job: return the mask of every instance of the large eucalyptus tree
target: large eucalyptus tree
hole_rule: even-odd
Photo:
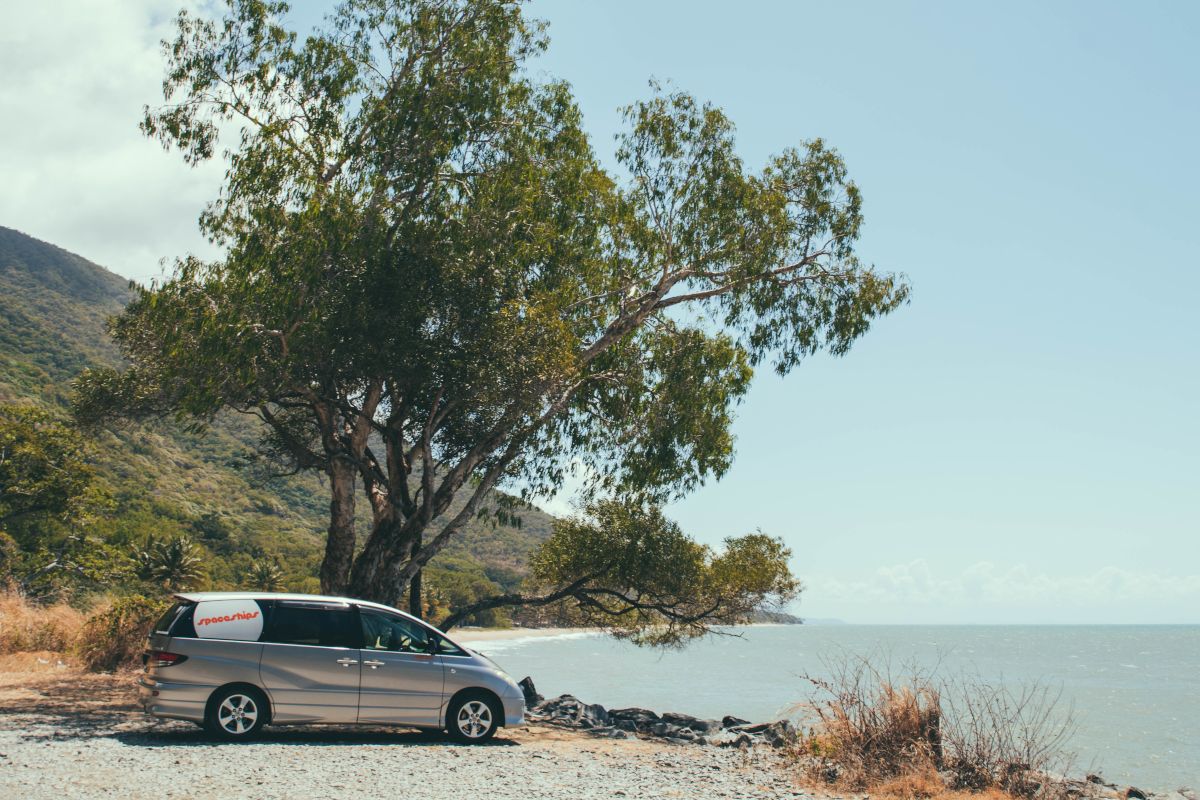
[[[557,489],[572,469],[580,471],[585,491],[651,504],[680,495],[728,469],[732,457],[731,414],[759,364],[769,363],[782,375],[818,349],[842,355],[875,319],[905,302],[904,280],[859,263],[854,249],[862,220],[860,196],[837,153],[816,139],[784,150],[755,172],[737,155],[732,124],[720,110],[656,86],[651,99],[628,106],[612,172],[599,166],[567,84],[532,81],[522,64],[546,45],[542,28],[504,0],[348,0],[303,40],[283,26],[284,3],[231,0],[222,21],[180,14],[177,39],[166,44],[165,105],[147,109],[143,130],[193,163],[217,156],[219,137],[230,136],[225,187],[201,218],[202,228],[229,253],[215,264],[184,258],[170,280],[142,291],[112,327],[132,366],[87,374],[78,382],[81,415],[175,413],[202,421],[225,407],[256,414],[267,423],[276,452],[298,466],[327,472],[333,494],[322,588],[394,603],[421,569],[482,510],[491,490],[504,484],[533,494]],[[354,534],[355,499],[360,487],[371,508],[371,533],[359,549]],[[785,566],[759,588],[795,590]]]

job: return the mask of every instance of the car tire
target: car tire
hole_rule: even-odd
[[[266,723],[269,715],[267,698],[260,690],[247,686],[234,686],[217,690],[209,700],[205,717],[204,728],[211,736],[224,741],[243,741],[255,737],[262,729]]]
[[[503,721],[503,709],[495,698],[483,692],[469,692],[456,697],[447,709],[447,732],[452,740],[465,744],[480,744],[488,741],[493,737]]]

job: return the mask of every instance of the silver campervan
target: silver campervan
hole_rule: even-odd
[[[374,603],[336,597],[271,593],[184,593],[151,631],[138,693],[146,712],[155,716],[196,721],[217,737],[233,740],[248,739],[267,725],[323,723],[390,725],[445,730],[456,740],[473,743],[489,740],[499,727],[523,725],[524,701],[520,687],[494,663],[404,612]]]

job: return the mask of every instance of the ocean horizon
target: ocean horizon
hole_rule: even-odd
[[[837,623],[796,625],[772,624],[751,626],[700,640],[681,650],[662,651],[642,648],[587,631],[471,643],[471,647],[492,657],[517,678],[529,675],[545,697],[567,694],[611,708],[634,706],[717,719],[728,714],[755,721],[804,718],[803,707],[816,693],[808,678],[825,679],[847,658],[865,658],[878,669],[899,678],[913,668],[949,681],[968,680],[1017,690],[1038,684],[1058,698],[1055,714],[1072,716],[1074,732],[1064,749],[1074,754],[1067,768],[1072,775],[1098,774],[1110,782],[1161,792],[1200,785],[1200,625],[1133,624],[991,624],[917,625]]]

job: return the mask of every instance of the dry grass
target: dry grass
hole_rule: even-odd
[[[936,771],[926,769],[918,772],[909,773],[890,779],[871,787],[871,797],[876,798],[884,798],[888,800],[1013,800],[1013,795],[998,789],[987,789],[977,792],[949,789]]]
[[[930,798],[939,798],[948,793],[946,787],[936,771],[927,768],[903,774],[885,781],[872,788],[872,795],[905,800],[926,800]]]
[[[76,641],[83,626],[85,618],[83,613],[64,603],[43,606],[32,602],[15,592],[0,593],[0,654],[46,651],[64,652],[70,649]]]
[[[64,603],[41,605],[13,592],[0,593],[0,656],[9,656],[8,663],[27,663],[32,670],[42,663],[78,662],[91,671],[110,671],[138,667],[148,631],[152,624],[169,607],[170,601],[136,596],[98,603],[86,614]]]
[[[808,678],[817,691],[812,702],[803,706],[813,723],[798,752],[809,777],[848,791],[865,791],[897,798],[949,798],[964,794],[1044,800],[1060,795],[1060,784],[1046,776],[1062,773],[1070,758],[1063,749],[1074,727],[1070,711],[1062,707],[1059,694],[1039,685],[1015,690],[964,679],[948,682],[936,679],[932,672],[911,668],[894,678],[889,667],[877,668],[867,658],[849,657],[827,665],[832,676],[829,680]]]

